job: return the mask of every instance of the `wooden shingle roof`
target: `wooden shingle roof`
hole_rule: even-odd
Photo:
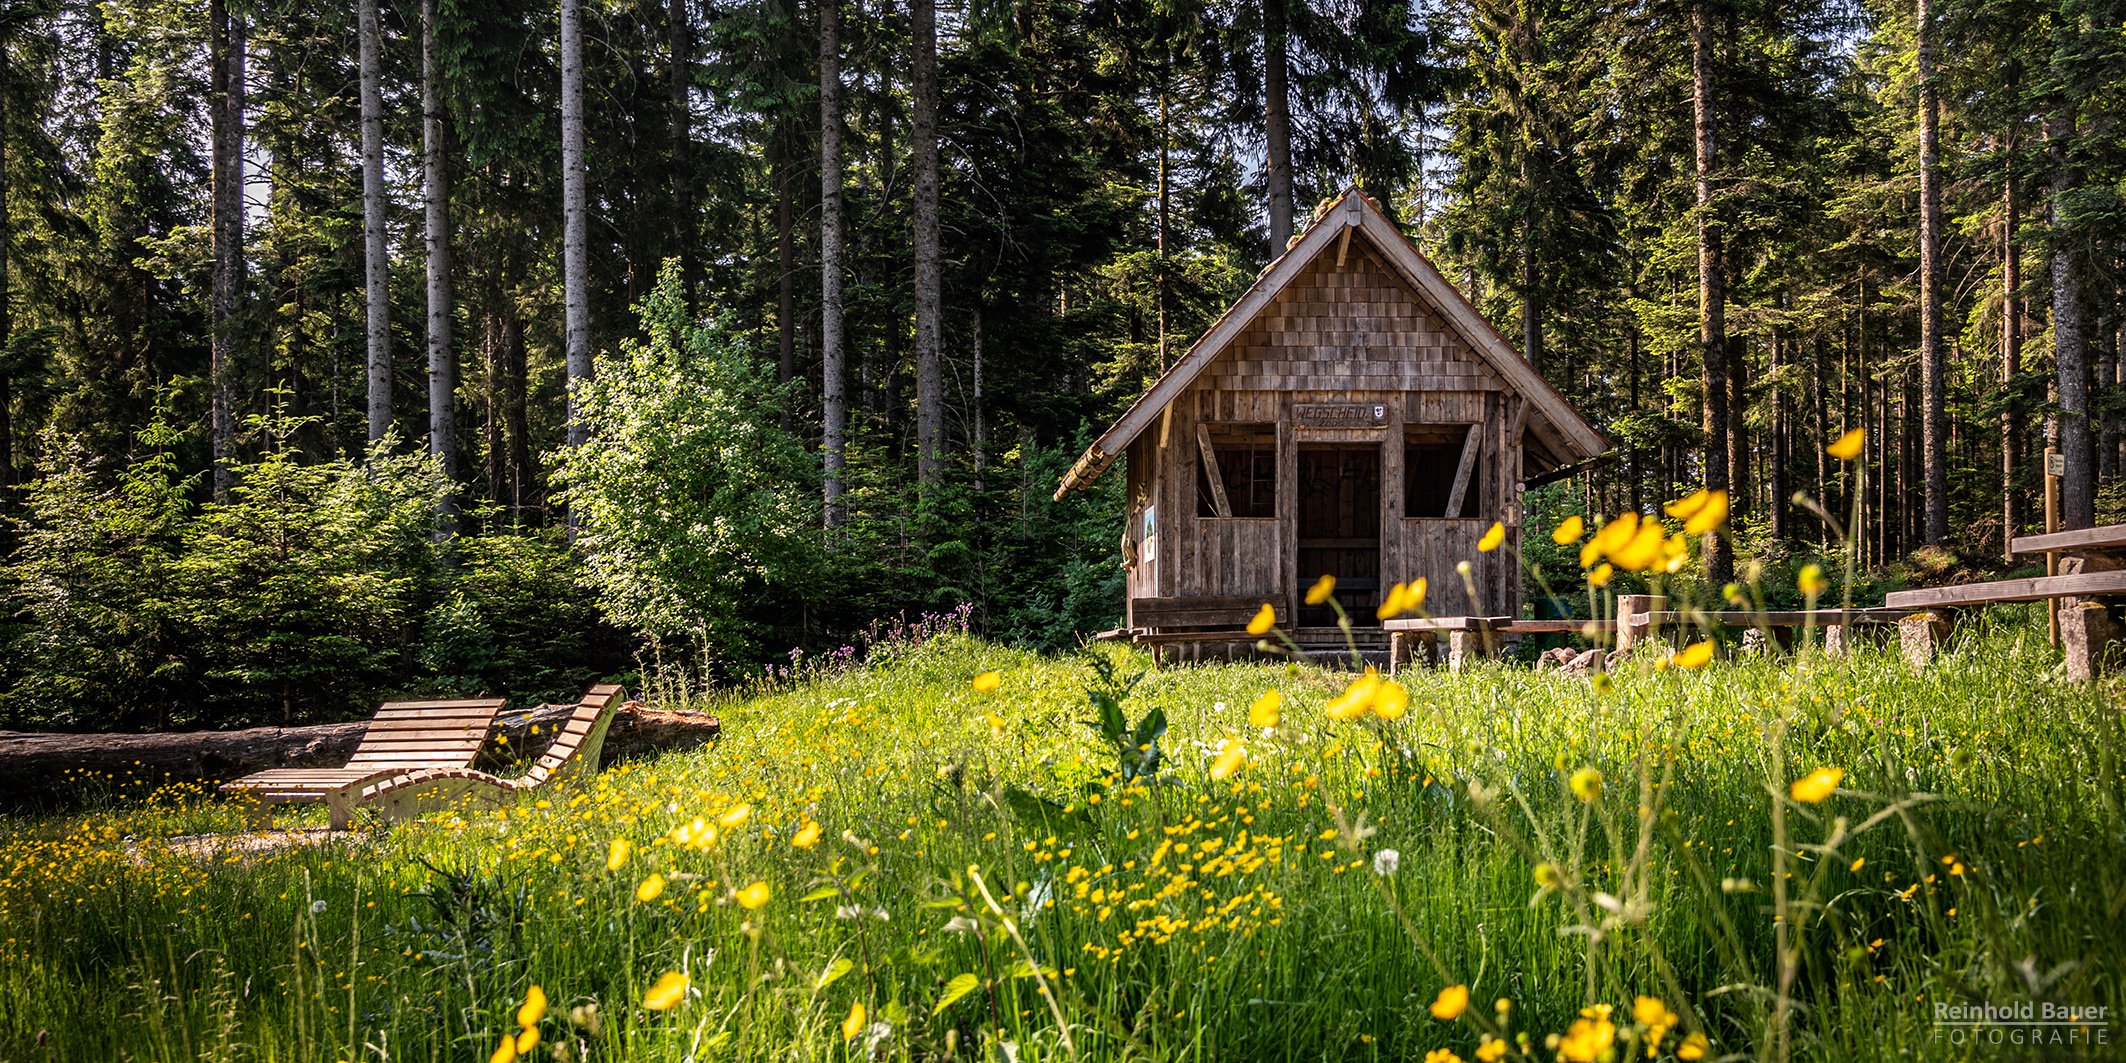
[[[1089,447],[1063,478],[1055,497],[1091,485],[1146,427],[1210,367],[1273,300],[1318,258],[1353,236],[1367,240],[1400,278],[1511,388],[1529,401],[1528,429],[1544,442],[1543,450],[1559,459],[1553,463],[1530,461],[1530,473],[1593,459],[1608,449],[1606,438],[1573,409],[1475,309],[1366,194],[1352,186],[1321,208],[1302,236],[1260,273],[1253,284],[1134,405]]]

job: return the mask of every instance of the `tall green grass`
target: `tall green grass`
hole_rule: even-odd
[[[1439,1048],[1473,1060],[1484,1037],[1503,1033],[1513,1057],[1557,1059],[1548,1035],[1611,1027],[1611,1059],[1646,1058],[1644,1017],[1665,1017],[1660,1059],[1702,1032],[1715,1059],[2113,1058],[2116,1042],[2037,1048],[1952,1043],[1933,1022],[1936,1002],[2126,1004],[2118,928],[2126,903],[2119,696],[2057,680],[2039,626],[2008,623],[1975,633],[1921,673],[1880,649],[1848,659],[1748,657],[1695,671],[1626,667],[1604,684],[1506,666],[1409,673],[1410,713],[1396,722],[1332,723],[1320,711],[1350,674],[1254,664],[1154,669],[1134,691],[1129,714],[1164,709],[1166,773],[1153,784],[1120,785],[1091,728],[1084,659],[1036,657],[953,636],[886,663],[746,700],[716,701],[726,737],[712,748],[615,768],[583,791],[496,812],[451,810],[322,845],[204,858],[170,836],[242,829],[242,810],[195,794],[0,826],[0,1060],[478,1060],[493,1054],[532,984],[552,999],[534,1059],[1418,1059]],[[1816,804],[1789,799],[1789,783],[1821,765],[1845,770],[1839,792]],[[670,1011],[642,1008],[645,991],[675,970],[691,987]],[[1286,698],[1275,732],[1249,727],[1248,704],[1271,688]],[[1245,743],[1246,765],[1221,781],[1208,773],[1221,740]],[[1443,1022],[1431,1007],[1450,984],[1470,988],[1468,1010]],[[745,807],[711,844],[684,828]],[[1584,802],[1567,780],[1591,766],[1601,793]],[[748,910],[733,893],[758,881],[771,898]],[[986,695],[968,680],[993,668],[1004,682]],[[666,888],[646,903],[636,889],[654,871]],[[633,843],[624,864],[608,870],[614,838]],[[791,844],[807,822],[821,825],[816,846]],[[1124,672],[1149,662],[1103,648]]]

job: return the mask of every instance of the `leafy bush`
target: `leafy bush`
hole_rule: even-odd
[[[495,533],[456,541],[455,561],[442,598],[426,617],[420,652],[419,669],[439,689],[464,696],[485,692],[521,701],[557,701],[574,697],[606,671],[603,666],[624,656],[618,633],[603,623],[576,562],[558,533]]]

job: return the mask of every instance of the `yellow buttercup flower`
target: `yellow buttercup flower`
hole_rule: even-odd
[[[1246,631],[1250,635],[1259,637],[1269,632],[1276,622],[1276,616],[1273,607],[1267,603],[1263,603],[1258,611],[1246,626]]]
[[[685,974],[675,971],[663,974],[644,996],[643,1007],[652,1011],[667,1011],[682,1001],[691,982]]]
[[[1345,690],[1325,707],[1324,714],[1331,720],[1353,720],[1364,716],[1371,707],[1376,693],[1382,681],[1377,671],[1369,666]]]
[[[1333,575],[1324,574],[1309,588],[1305,595],[1305,602],[1309,605],[1319,605],[1326,601],[1333,593],[1337,582]]]
[[[853,1002],[850,1010],[840,1026],[840,1030],[845,1041],[855,1038],[864,1030],[867,1016],[865,1006],[860,1002]]]
[[[1428,582],[1424,576],[1406,583],[1398,583],[1393,585],[1376,611],[1377,619],[1387,620],[1421,608],[1427,596]]]
[[[1816,769],[1791,784],[1790,795],[1797,802],[1813,804],[1820,803],[1832,795],[1844,778],[1845,771],[1839,767],[1824,766]]]
[[[1561,546],[1569,545],[1579,540],[1584,533],[1584,519],[1579,515],[1575,514],[1569,516],[1559,523],[1552,533],[1553,542]]]
[[[1001,672],[991,670],[978,674],[971,680],[970,684],[974,690],[980,693],[990,693],[998,689],[1001,683]]]
[[[1711,661],[1714,653],[1714,644],[1710,639],[1691,644],[1678,652],[1667,661],[1669,666],[1680,669],[1693,670],[1703,667]]]
[[[1677,1046],[1676,1053],[1678,1059],[1688,1062],[1704,1059],[1710,1047],[1707,1037],[1702,1033],[1692,1033]]]
[[[717,817],[717,824],[726,829],[735,828],[743,824],[749,817],[751,813],[750,804],[741,803],[734,806]]]
[[[1867,434],[1865,428],[1855,428],[1844,433],[1835,441],[1825,447],[1826,453],[1833,458],[1843,461],[1852,461],[1862,454],[1866,442]]]
[[[1237,772],[1245,765],[1245,747],[1240,742],[1228,740],[1223,750],[1214,761],[1209,773],[1210,777],[1215,780],[1224,780]]]
[[[490,1056],[489,1063],[512,1063],[517,1057],[516,1039],[514,1035],[505,1033],[501,1037],[499,1045]]]
[[[1706,492],[1706,498],[1702,505],[1687,518],[1684,531],[1686,535],[1696,536],[1710,533],[1724,524],[1729,513],[1729,494],[1725,489]]]
[[[1271,690],[1258,697],[1249,707],[1249,721],[1251,726],[1262,728],[1273,728],[1278,726],[1281,718],[1282,695],[1279,691]]]
[[[1569,790],[1582,802],[1591,803],[1598,799],[1602,793],[1603,781],[1601,773],[1592,766],[1585,766],[1574,772],[1568,779]]]
[[[1422,1063],[1466,1063],[1459,1055],[1450,1049],[1442,1048],[1428,1051]]]
[[[540,1030],[536,1027],[525,1027],[516,1035],[514,1047],[519,1055],[526,1055],[533,1051],[540,1042]]]
[[[666,887],[666,878],[660,873],[652,872],[636,887],[635,894],[637,902],[648,903],[654,901],[663,895]]]
[[[1393,721],[1401,718],[1407,713],[1408,699],[1407,689],[1401,684],[1392,680],[1382,680],[1375,690],[1370,702],[1370,709],[1377,716],[1384,720]]]
[[[1495,1063],[1504,1058],[1509,1049],[1508,1042],[1487,1033],[1475,1054],[1480,1063]]]
[[[1615,1039],[1615,1027],[1608,1017],[1608,1006],[1600,1005],[1594,1008],[1584,1009],[1581,1018],[1576,1018],[1556,1046],[1559,1058],[1574,1063],[1596,1063],[1612,1049]]]
[[[1466,1008],[1469,998],[1469,991],[1466,985],[1457,984],[1441,989],[1430,1007],[1430,1012],[1435,1019],[1442,1021],[1450,1021],[1458,1017]]]
[[[1646,572],[1656,567],[1662,562],[1665,539],[1664,530],[1658,521],[1636,522],[1632,535],[1623,543],[1605,551],[1618,567],[1629,571]]]
[[[1803,566],[1797,575],[1797,585],[1803,594],[1813,598],[1821,595],[1829,587],[1829,582],[1821,566],[1815,563],[1810,563]]]
[[[677,846],[698,851],[705,851],[717,843],[720,834],[719,829],[702,817],[695,817],[691,822],[674,827],[668,834],[669,839]]]
[[[1687,520],[1704,508],[1711,496],[1711,491],[1702,488],[1689,495],[1664,505],[1664,511],[1671,517]]]
[[[516,1016],[517,1024],[521,1027],[534,1027],[542,1020],[548,1010],[548,998],[539,985],[534,984],[528,990],[524,1001],[518,1010]]]
[[[736,891],[733,898],[746,910],[756,910],[767,904],[772,896],[771,888],[763,881],[757,881]]]
[[[1506,534],[1506,530],[1502,522],[1496,522],[1486,531],[1479,541],[1477,549],[1481,552],[1490,552],[1497,549],[1504,541]]]
[[[1613,576],[1614,570],[1611,564],[1604,562],[1594,568],[1587,574],[1587,582],[1592,586],[1598,588],[1606,586]]]
[[[624,838],[614,838],[609,845],[606,864],[607,871],[617,871],[627,863],[632,851],[633,846],[631,840]]]
[[[791,838],[791,845],[796,848],[807,849],[817,845],[821,839],[823,831],[820,824],[816,821],[807,820]]]

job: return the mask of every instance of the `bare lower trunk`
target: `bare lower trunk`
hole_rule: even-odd
[[[926,496],[943,481],[945,439],[944,388],[940,346],[941,284],[938,221],[939,185],[935,8],[933,0],[915,0],[913,5],[914,73],[913,117],[915,285],[915,341],[917,400],[917,451],[918,481]]]
[[[1916,59],[1919,94],[1919,173],[1920,195],[1919,244],[1920,319],[1921,457],[1923,468],[1923,541],[1934,546],[1946,542],[1949,533],[1948,504],[1946,397],[1947,370],[1943,336],[1940,248],[1942,217],[1939,169],[1939,107],[1936,88],[1931,0],[1916,0]]]
[[[456,357],[453,341],[450,229],[445,116],[435,25],[435,0],[424,0],[422,7],[422,64],[424,235],[427,279],[427,334],[430,452],[445,478],[447,492],[436,515],[440,535],[455,521],[458,456],[455,428]]]
[[[686,0],[669,0],[667,15],[671,66],[669,85],[670,137],[672,157],[672,192],[675,214],[671,229],[681,267],[682,284],[687,305],[691,305],[700,280],[694,236],[695,213],[691,161],[692,134],[690,93],[692,80],[692,37]]]
[[[974,490],[978,496],[985,491],[985,455],[987,430],[985,412],[982,318],[980,307],[976,305],[971,314],[972,398],[972,437],[971,441]]]
[[[585,140],[583,102],[582,0],[560,0],[562,197],[563,203],[563,267],[566,375],[569,385],[566,440],[573,447],[587,440],[588,428],[581,418],[579,388],[590,380],[593,370],[590,349],[588,310],[587,213]]]
[[[2046,131],[2053,162],[2050,219],[2056,237],[2050,258],[2055,365],[2057,370],[2059,447],[2066,467],[2062,481],[2060,515],[2063,528],[2080,528],[2094,525],[2094,496],[2088,360],[2084,326],[2083,281],[2071,240],[2063,238],[2060,202],[2074,193],[2078,180],[2066,157],[2067,142],[2076,135],[2072,116],[2048,116]]]
[[[386,195],[383,168],[383,107],[381,95],[381,30],[377,0],[359,0],[361,143],[363,191],[368,440],[381,441],[391,428],[393,379],[390,355],[389,303],[389,262],[387,242]]]
[[[536,495],[537,472],[533,465],[528,435],[528,385],[527,352],[522,319],[514,306],[504,306],[499,339],[505,390],[502,420],[507,439],[508,461],[507,501],[512,513],[513,522],[520,525],[526,523],[528,515],[536,517],[539,500]]]
[[[1293,199],[1291,159],[1287,44],[1288,25],[1283,0],[1263,0],[1266,173],[1268,220],[1272,260],[1284,253],[1293,231]]]
[[[209,7],[213,38],[212,150],[214,263],[211,296],[210,388],[210,445],[213,497],[225,502],[233,482],[234,442],[234,371],[236,318],[244,276],[243,164],[245,87],[244,32],[241,17],[229,12],[224,0],[213,0]]]
[[[822,416],[823,420],[824,524],[829,530],[841,524],[847,414],[845,350],[843,340],[843,217],[842,90],[839,66],[839,0],[820,0],[820,97]]]
[[[2022,524],[2019,486],[2021,424],[2010,390],[2021,368],[2022,314],[2020,256],[2015,244],[2018,205],[2016,176],[2014,170],[2014,141],[2010,137],[2007,150],[2009,159],[2003,183],[2002,262],[2003,303],[2000,354],[2000,380],[2005,398],[2001,415],[2002,560],[2012,563],[2016,559],[2009,545]]]
[[[1708,12],[1701,3],[1692,9],[1692,52],[1695,197],[1699,279],[1700,345],[1702,356],[1704,472],[1707,489],[1726,490],[1729,486],[1728,466],[1729,438],[1722,234],[1712,191],[1716,138],[1716,121],[1712,96],[1713,61]],[[1714,536],[1707,558],[1708,576],[1717,583],[1733,578],[1733,554],[1726,536]]]
[[[795,320],[795,227],[791,173],[796,163],[786,129],[779,138],[776,166],[777,226],[777,315],[778,383],[788,384],[796,375],[795,343],[797,327]],[[786,407],[784,413],[785,425],[794,411]]]

